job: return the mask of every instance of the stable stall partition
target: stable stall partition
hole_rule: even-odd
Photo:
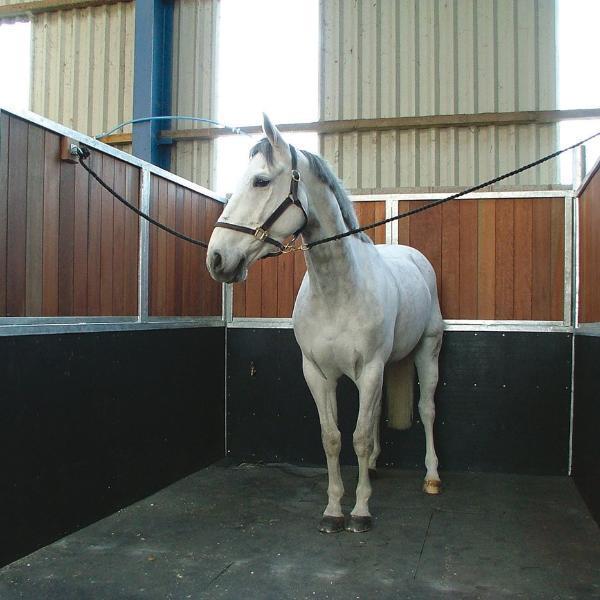
[[[442,469],[566,475],[570,467],[570,412],[572,400],[573,238],[574,199],[571,190],[557,190],[484,192],[456,200],[367,232],[376,243],[408,244],[422,251],[435,268],[446,330],[440,364],[441,369],[437,395],[436,441]],[[303,257],[298,253],[263,261],[251,268],[247,282],[231,286],[232,308],[228,330],[228,441],[231,454],[243,460],[282,461],[323,464],[318,417],[302,374],[301,357],[291,329],[291,312],[305,269]],[[415,425],[404,433],[383,427],[380,465],[423,469],[425,445],[423,432],[415,406]],[[361,225],[406,212],[440,198],[445,194],[398,194],[353,197]],[[343,377],[338,387],[339,420],[342,433],[342,461],[354,464],[352,436],[358,405],[356,387]]]
[[[225,323],[222,314],[222,286],[211,280],[204,267],[206,251],[155,229],[121,204],[64,151],[65,141],[83,144],[90,149],[89,165],[109,186],[135,206],[188,235],[207,240],[223,204],[212,192],[36,115],[2,110],[0,116],[0,449],[3,476],[0,485],[0,564],[6,563],[121,508],[222,457],[225,453],[224,365]]]
[[[598,359],[600,353],[600,160],[583,183],[578,193],[577,229],[578,233],[578,249],[575,272],[578,278],[577,295],[577,325],[574,331],[574,383],[572,472],[579,489],[596,518],[600,522],[600,381],[598,374]]]
[[[565,283],[565,276],[570,276],[570,267],[565,268],[565,227],[570,244],[571,210],[571,197],[560,196],[560,192],[539,192],[523,197],[500,194],[485,194],[477,198],[457,200],[393,223],[366,231],[375,243],[399,243],[417,248],[430,260],[436,272],[443,316],[447,319],[540,321],[561,324],[570,318],[570,298],[566,300],[565,293],[570,294],[570,280]],[[291,316],[294,301],[306,269],[302,254],[281,255],[275,260],[262,261],[250,269],[248,281],[233,286],[233,319],[256,318],[286,318]],[[435,199],[411,200],[398,196],[385,200],[375,198],[358,199],[353,203],[360,223],[364,225],[418,208]]]

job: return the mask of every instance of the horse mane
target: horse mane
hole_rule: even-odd
[[[301,150],[309,162],[309,166],[311,171],[318,179],[329,187],[337,201],[345,224],[349,230],[360,227],[352,202],[349,197],[341,182],[333,172],[331,168],[323,158],[306,150]],[[267,138],[263,138],[252,147],[250,151],[250,159],[258,153],[262,154],[265,158],[268,164],[272,165],[274,161],[273,156],[273,149],[270,142]],[[371,238],[362,231],[355,236],[363,242],[373,244]]]

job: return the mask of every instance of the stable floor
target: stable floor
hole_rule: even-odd
[[[391,470],[381,471],[375,482],[371,508],[375,518],[374,530],[365,534],[320,534],[316,529],[326,496],[327,479],[325,469],[278,465],[264,466],[211,466],[150,497],[30,555],[0,570],[0,596],[1,600],[169,599],[338,598],[342,599],[409,598],[424,600],[431,598],[506,598],[583,599],[600,598],[600,530],[591,518],[570,479],[563,477],[538,477],[486,474],[442,474],[444,493],[436,498],[421,494],[421,473]],[[357,470],[348,467],[343,473],[347,491],[353,491]],[[345,504],[350,509],[351,495]]]

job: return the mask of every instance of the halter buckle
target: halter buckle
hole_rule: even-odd
[[[254,235],[254,237],[258,239],[260,241],[264,241],[268,236],[268,231],[265,230],[260,227],[259,227],[255,230]]]
[[[300,174],[298,170],[294,169],[293,169],[291,173],[291,179],[297,182],[300,180]]]

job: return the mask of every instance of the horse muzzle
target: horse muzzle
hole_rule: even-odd
[[[207,267],[212,278],[221,283],[233,283],[245,280],[247,273],[247,265],[246,258],[241,252],[233,250],[227,250],[216,248],[209,248],[206,260]]]

